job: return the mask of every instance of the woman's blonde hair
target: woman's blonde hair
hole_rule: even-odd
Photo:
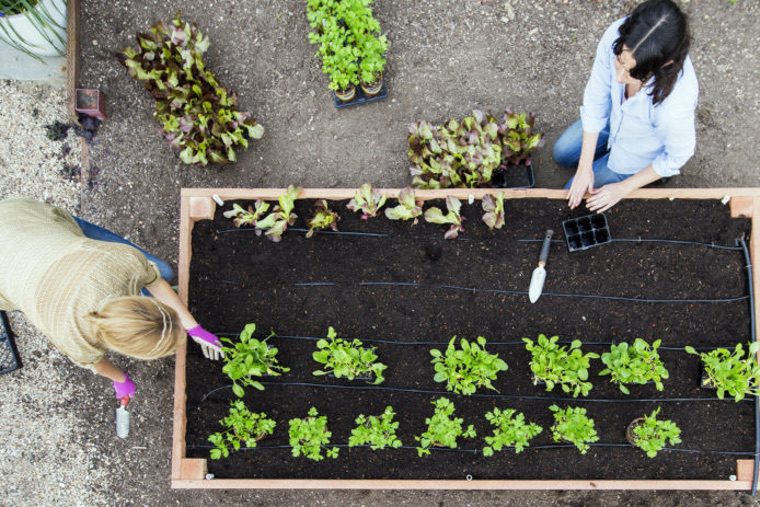
[[[126,296],[108,300],[99,310],[89,314],[88,318],[99,341],[109,349],[125,355],[141,359],[155,359],[172,354],[186,337],[185,331],[180,322],[178,315],[174,309],[150,297]]]

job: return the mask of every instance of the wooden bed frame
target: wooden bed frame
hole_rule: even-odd
[[[218,479],[206,480],[207,459],[186,458],[186,345],[178,349],[176,359],[171,484],[172,488],[194,488],[215,489],[238,488],[265,489],[374,489],[545,490],[751,490],[754,469],[754,459],[737,459],[736,480],[471,480],[351,480],[303,479]],[[179,272],[179,296],[187,304],[193,226],[196,221],[213,219],[217,204],[211,197],[216,194],[224,200],[250,200],[257,199],[274,200],[286,191],[281,188],[251,189],[183,189],[181,193]],[[647,199],[683,199],[716,200],[730,198],[730,216],[751,218],[750,250],[753,261],[760,255],[760,188],[670,189],[638,189],[628,198]],[[414,193],[420,200],[440,199],[450,195],[466,200],[471,194],[478,200],[495,189],[446,189],[442,190],[418,190]],[[506,199],[536,198],[564,199],[567,191],[551,189],[504,189]],[[357,189],[304,189],[298,198],[324,198],[330,200],[351,199]],[[753,279],[754,313],[760,315],[760,271]],[[387,197],[397,197],[400,189],[379,189]]]

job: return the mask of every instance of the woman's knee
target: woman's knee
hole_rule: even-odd
[[[580,126],[580,119],[564,131],[553,145],[553,159],[559,165],[572,168],[578,165],[582,144],[582,129]]]

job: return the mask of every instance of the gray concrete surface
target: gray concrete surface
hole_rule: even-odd
[[[391,97],[384,103],[336,112],[306,36],[307,28],[301,0],[239,0],[198,2],[189,0],[82,0],[82,85],[105,91],[109,116],[91,148],[92,178],[83,185],[71,180],[72,157],[79,157],[71,137],[57,143],[44,138],[44,125],[65,117],[63,89],[0,81],[0,196],[29,195],[50,200],[127,236],[175,263],[177,248],[178,193],[182,186],[356,186],[365,181],[390,187],[407,184],[405,125],[418,118],[437,120],[463,115],[475,107],[497,111],[506,107],[534,111],[550,143],[575,118],[597,40],[606,26],[636,3],[628,0],[515,0],[509,3],[499,0],[378,0],[376,10],[391,43],[388,77]],[[109,383],[67,363],[16,315],[25,369],[0,379],[0,475],[0,505],[147,505],[360,506],[509,506],[754,505],[755,500],[743,494],[688,492],[358,492],[243,491],[190,492],[169,490],[173,361],[135,362],[119,359],[139,385],[139,399],[133,403],[133,433],[128,441],[118,441],[113,432],[113,401]],[[228,168],[189,168],[182,165],[161,138],[152,116],[153,103],[139,84],[130,80],[113,55],[157,19],[169,19],[177,11],[198,22],[212,40],[207,63],[267,128],[266,136]],[[760,143],[760,101],[758,60],[760,3],[754,1],[695,0],[683,3],[693,22],[694,42],[692,54],[701,84],[698,151],[681,176],[671,186],[760,185],[754,148]],[[559,186],[568,175],[551,163],[548,146],[537,158],[539,186]]]

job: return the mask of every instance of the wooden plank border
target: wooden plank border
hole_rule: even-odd
[[[187,341],[177,349],[175,366],[174,419],[173,430],[171,487],[177,489],[298,489],[451,490],[748,490],[752,487],[753,461],[745,459],[737,460],[736,480],[463,480],[349,480],[299,479],[220,479],[206,480],[206,459],[186,458],[186,365]],[[224,188],[185,189],[181,190],[179,253],[179,297],[187,305],[193,226],[196,221],[213,218],[217,206],[212,196],[227,200],[275,199],[284,193],[284,188],[258,188],[246,189]],[[752,219],[751,240],[750,244],[753,263],[760,253],[760,188],[672,189],[664,188],[650,189],[636,190],[629,198],[648,199],[729,199],[731,217],[747,217]],[[424,200],[445,198],[449,194],[465,200],[470,196],[480,199],[487,194],[502,190],[508,199],[534,198],[565,199],[566,191],[558,189],[446,189],[442,190],[417,190],[414,195]],[[339,200],[352,198],[356,189],[303,189],[298,198],[320,198]],[[753,278],[754,309],[755,315],[760,315],[760,275]],[[377,189],[389,197],[397,197],[400,189]]]
[[[79,0],[67,0],[67,99],[68,113],[72,121],[77,121],[76,109],[76,88],[78,88],[80,67],[79,66],[79,48],[78,29],[80,22],[80,4]]]

